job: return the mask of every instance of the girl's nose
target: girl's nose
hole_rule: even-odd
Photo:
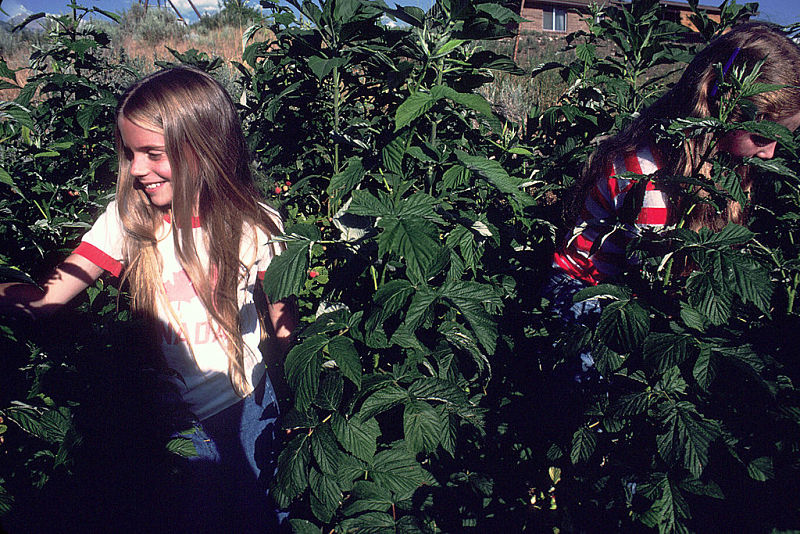
[[[769,159],[773,158],[777,142],[772,142],[760,148],[756,155],[758,157],[762,159]]]
[[[143,162],[143,158],[135,154],[133,155],[130,166],[130,173],[135,176],[143,176],[147,174],[147,170]]]

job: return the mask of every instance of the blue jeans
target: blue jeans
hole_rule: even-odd
[[[279,447],[277,418],[279,414],[272,385],[266,375],[255,391],[236,404],[201,422],[195,422],[192,429],[178,435],[190,438],[197,451],[197,456],[185,458],[179,468],[181,485],[173,490],[181,494],[176,503],[174,532],[211,533],[233,532],[240,533],[271,533],[287,527],[286,514],[280,512],[268,496],[268,488],[276,470]]]
[[[556,269],[544,285],[542,289],[542,295],[549,300],[552,307],[566,328],[579,325],[594,329],[599,319],[602,309],[600,302],[595,298],[579,302],[574,302],[574,296],[581,290],[590,286],[584,282],[571,277],[562,271]],[[600,377],[590,350],[584,348],[576,361],[568,362],[565,370],[571,380],[577,383],[596,382]]]

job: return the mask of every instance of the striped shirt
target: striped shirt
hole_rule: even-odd
[[[627,195],[640,180],[617,176],[626,172],[647,176],[659,170],[656,158],[649,147],[645,146],[615,158],[606,176],[599,178],[586,199],[578,222],[564,247],[555,253],[553,265],[572,277],[594,285],[618,275],[630,261],[626,256],[626,247],[633,238],[642,234],[643,230],[662,231],[670,218],[668,197],[654,182],[647,180],[641,208],[633,225],[622,221],[620,215]]]

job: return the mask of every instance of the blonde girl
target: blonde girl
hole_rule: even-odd
[[[746,216],[745,209],[735,201],[729,201],[726,208],[718,213],[712,203],[695,203],[691,196],[708,194],[682,185],[669,185],[646,179],[638,180],[617,176],[625,172],[646,176],[692,176],[696,171],[708,177],[709,160],[722,151],[736,158],[772,159],[777,141],[743,130],[734,130],[720,137],[710,134],[687,138],[677,145],[663,140],[653,133],[678,118],[718,116],[722,103],[731,100],[731,89],[720,76],[731,76],[734,71],[752,71],[762,62],[758,75],[758,82],[783,86],[779,89],[753,96],[733,109],[728,119],[734,122],[766,120],[780,124],[793,132],[800,124],[800,48],[775,29],[759,22],[740,25],[712,42],[693,59],[675,86],[618,134],[601,144],[591,158],[577,186],[572,215],[577,222],[553,258],[554,273],[543,291],[565,321],[594,325],[601,310],[596,299],[574,304],[571,297],[580,289],[618,278],[633,264],[626,254],[626,245],[635,237],[661,231],[680,222],[695,231],[703,227],[719,230],[729,222],[743,223]],[[594,373],[592,355],[584,353],[573,377],[577,381],[591,379]],[[749,195],[752,185],[747,167],[739,168],[742,190]]]
[[[42,291],[30,285],[6,284],[0,285],[0,306],[36,317],[52,313],[73,298],[106,271],[127,281],[133,311],[153,321],[173,388],[196,421],[189,434],[199,454],[190,460],[191,475],[178,491],[184,496],[173,510],[182,530],[192,524],[207,532],[261,532],[277,524],[277,514],[266,499],[266,486],[273,471],[275,421],[278,414],[276,396],[259,349],[264,333],[257,304],[264,301],[268,330],[272,331],[273,350],[266,355],[267,364],[280,364],[297,320],[289,302],[268,303],[259,292],[267,265],[280,250],[273,239],[282,232],[280,216],[262,203],[250,172],[248,152],[234,104],[221,85],[202,71],[187,67],[176,67],[154,73],[134,83],[119,99],[115,132],[119,166],[116,196],[76,249],[44,284]]]

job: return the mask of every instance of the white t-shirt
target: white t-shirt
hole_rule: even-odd
[[[180,375],[175,381],[190,409],[201,420],[210,417],[241,400],[232,387],[228,374],[228,357],[216,332],[220,329],[209,317],[203,304],[175,254],[171,223],[166,216],[158,235],[158,249],[163,261],[162,279],[167,300],[159,302],[157,313],[159,320],[158,329],[162,350],[168,366]],[[262,280],[268,265],[279,249],[259,227],[248,227],[243,230],[240,248],[240,259],[243,276],[237,294],[244,345],[245,375],[251,387],[257,385],[265,373],[259,348],[261,330],[254,299],[255,284]],[[118,277],[123,268],[123,240],[124,230],[117,211],[116,202],[112,202],[85,235],[74,253],[81,255]],[[199,221],[193,220],[194,239],[201,263],[207,268],[208,258]],[[267,214],[281,227],[279,214],[266,206]]]

